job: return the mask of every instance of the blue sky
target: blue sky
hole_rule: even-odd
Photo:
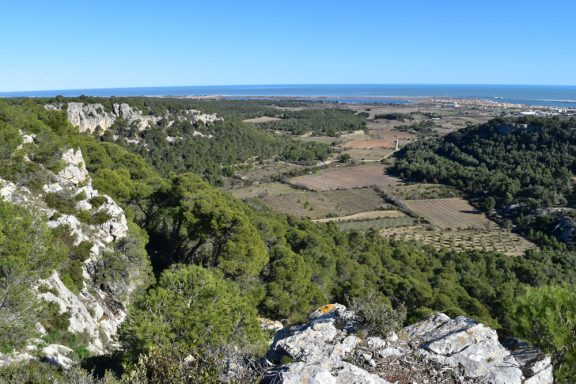
[[[403,1],[371,0],[340,1],[336,0],[258,0],[150,1],[144,0],[6,1],[0,6],[0,91],[155,86],[251,84],[402,83],[547,84],[576,85],[576,30],[573,19],[576,12],[576,1],[438,0]]]

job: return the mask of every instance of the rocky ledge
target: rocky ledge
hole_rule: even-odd
[[[495,330],[465,317],[451,318],[441,313],[385,337],[360,337],[358,318],[355,313],[338,304],[329,304],[311,314],[308,324],[281,329],[276,335],[268,353],[267,360],[276,366],[266,373],[265,383],[352,384],[421,383],[458,383],[537,384],[553,383],[552,367],[550,357],[516,339],[500,341]]]
[[[47,110],[66,110],[68,119],[73,126],[78,127],[79,131],[93,133],[100,127],[100,135],[112,127],[119,118],[131,125],[135,124],[140,131],[155,126],[165,119],[168,126],[172,125],[176,120],[187,120],[193,123],[211,124],[224,119],[214,114],[205,114],[200,111],[191,109],[183,111],[180,114],[159,116],[152,115],[147,111],[142,111],[126,103],[113,103],[113,110],[109,111],[100,103],[90,104],[78,102],[70,102],[66,103],[57,103],[44,105]]]

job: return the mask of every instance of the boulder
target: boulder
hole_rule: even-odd
[[[68,369],[72,368],[76,363],[67,355],[74,351],[66,346],[55,344],[51,344],[41,349],[41,360],[45,361],[62,369]]]
[[[393,332],[385,338],[370,336],[363,341],[355,335],[356,328],[360,330],[359,317],[339,304],[328,304],[311,313],[307,324],[282,329],[277,333],[266,358],[277,365],[287,357],[291,359],[291,363],[277,366],[269,371],[266,376],[268,382],[284,383],[384,383],[402,381],[419,382],[517,384],[553,384],[552,369],[549,356],[517,340],[515,346],[501,342],[495,330],[466,317],[451,318],[441,313],[399,331],[402,337]]]

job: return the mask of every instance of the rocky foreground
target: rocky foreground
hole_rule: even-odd
[[[553,383],[551,359],[540,351],[516,339],[500,340],[495,330],[465,317],[451,318],[441,313],[383,338],[379,337],[359,337],[361,325],[355,313],[338,304],[331,304],[321,308],[310,316],[310,322],[304,325],[285,328],[277,332],[266,358],[277,366],[266,372],[265,383],[353,384],[420,383],[457,383],[536,384]]]

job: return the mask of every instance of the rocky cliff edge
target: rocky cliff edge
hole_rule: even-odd
[[[268,361],[277,366],[266,373],[266,383],[348,384],[427,383],[482,383],[505,384],[553,384],[552,368],[550,357],[516,339],[500,340],[495,330],[465,317],[451,318],[441,313],[384,337],[360,337],[358,318],[355,313],[338,304],[330,304],[319,309],[310,316],[310,322],[300,326],[285,328],[277,332],[267,356]]]

